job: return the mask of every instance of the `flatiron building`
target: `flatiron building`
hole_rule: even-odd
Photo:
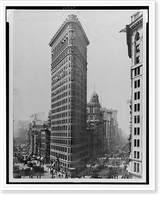
[[[87,37],[81,24],[76,15],[69,15],[50,41],[49,45],[51,48],[51,149],[50,156],[52,160],[58,159],[62,168],[67,169],[77,169],[81,168],[85,164],[85,160],[87,157],[87,151],[88,147],[86,133],[86,117],[87,95],[87,46],[89,45],[89,41]]]

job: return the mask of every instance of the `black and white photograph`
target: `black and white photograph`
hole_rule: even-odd
[[[8,102],[7,111],[6,160],[6,184],[13,184],[70,184],[108,184],[117,186],[117,184],[147,185],[151,179],[150,162],[150,131],[149,103],[151,99],[149,95],[150,87],[150,54],[149,27],[153,27],[149,17],[149,6],[143,4],[136,6],[50,6],[24,6],[6,7],[6,74],[7,80],[6,87]]]

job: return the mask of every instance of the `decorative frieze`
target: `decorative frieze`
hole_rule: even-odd
[[[130,28],[132,31],[133,33],[135,29],[136,30],[137,30],[139,26],[140,27],[141,27],[143,23],[143,19],[142,19],[138,21],[137,22],[132,24],[130,27]]]

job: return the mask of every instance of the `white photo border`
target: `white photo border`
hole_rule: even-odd
[[[22,2],[18,1],[0,1],[0,16],[1,28],[4,32],[1,32],[0,43],[4,45],[0,45],[1,58],[0,60],[2,68],[0,68],[0,79],[1,83],[0,85],[2,93],[1,104],[1,117],[2,124],[1,129],[1,146],[0,144],[1,151],[1,163],[3,163],[1,171],[1,190],[106,190],[112,190],[116,191],[121,190],[142,190],[140,191],[149,190],[155,190],[155,2],[153,1],[90,1],[81,1],[77,2],[71,1],[59,1],[55,2],[49,1],[43,2],[45,1],[26,1]],[[82,6],[149,6],[149,123],[149,184],[145,185],[146,184],[127,184],[125,185],[121,183],[120,185],[110,184],[103,185],[93,184],[85,184],[87,185],[81,183],[77,185],[73,183],[68,185],[64,184],[53,184],[49,185],[43,184],[23,184],[19,183],[15,184],[7,184],[7,173],[6,156],[7,152],[6,141],[7,140],[6,133],[6,107],[9,102],[7,101],[6,96],[6,33],[5,29],[6,25],[6,7],[9,6],[57,6],[61,6],[66,7],[67,4],[67,7]],[[11,121],[13,116],[9,116]]]

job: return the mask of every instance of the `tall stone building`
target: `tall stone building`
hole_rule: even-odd
[[[88,133],[89,143],[89,156],[90,160],[94,160],[95,159],[99,156],[104,155],[105,151],[104,146],[105,148],[105,141],[106,133],[104,130],[103,115],[101,110],[101,106],[99,102],[99,98],[97,94],[94,92],[91,97],[90,101],[87,105],[87,123]]]
[[[118,137],[117,139],[118,135],[118,129],[117,114],[117,110],[109,109],[105,108],[101,108],[101,110],[103,114],[104,127],[105,131],[106,139],[105,137],[106,150],[104,150],[108,153],[109,153],[116,148]]]
[[[111,121],[112,117],[111,118],[112,114],[112,110],[111,109],[101,108],[101,110],[103,114],[104,129],[105,135],[105,151],[107,154],[110,153],[110,149],[111,151],[110,147],[111,131],[112,119]]]
[[[128,55],[131,60],[131,102],[130,106],[131,110],[131,135],[129,139],[131,143],[130,148],[130,156],[129,171],[133,178],[144,178],[145,173],[146,159],[145,161],[146,155],[146,129],[145,125],[146,121],[146,116],[143,114],[146,113],[146,85],[145,78],[146,67],[146,15],[144,15],[144,12],[140,11],[131,16],[131,22],[128,26],[120,32],[126,32],[128,51]]]
[[[56,33],[51,40],[49,44],[51,48],[51,154],[50,156],[52,160],[56,160],[58,158],[60,167],[70,170],[68,169],[74,168],[79,169],[84,164],[84,160],[87,156],[87,148],[86,127],[87,83],[87,46],[89,45],[89,41],[85,33],[81,24],[76,15],[69,15],[62,25]]]

